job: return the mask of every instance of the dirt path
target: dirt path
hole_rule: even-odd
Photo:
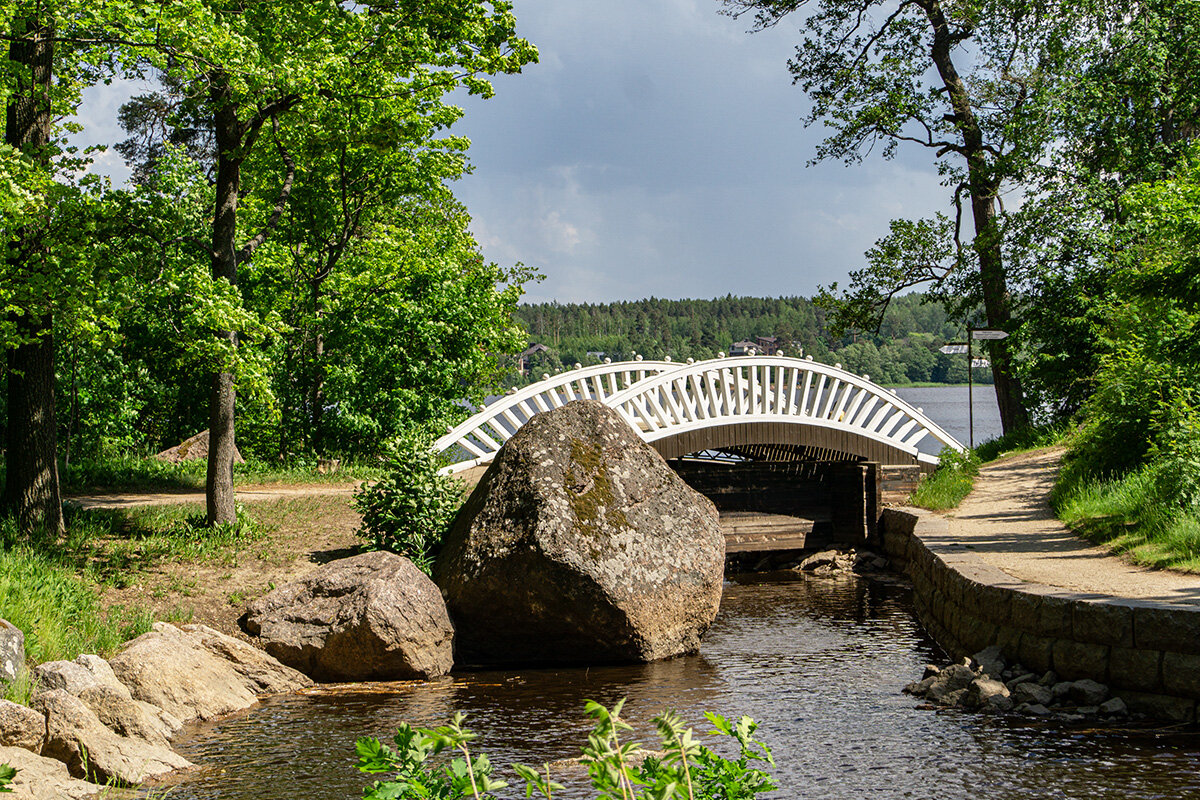
[[[182,490],[169,492],[97,494],[71,496],[66,499],[84,508],[100,508],[115,509],[149,505],[175,503],[205,503],[205,493],[201,490]],[[328,483],[273,485],[249,485],[237,487],[236,491],[238,502],[254,502],[314,496],[341,495],[350,495],[359,484],[358,482],[338,484]]]
[[[1200,604],[1200,576],[1140,567],[1076,536],[1054,517],[1048,499],[1063,451],[1059,447],[1015,455],[983,466],[973,491],[956,510],[948,514],[950,525],[946,540],[966,545],[984,561],[1021,580],[1082,592],[1129,598],[1162,600]]]

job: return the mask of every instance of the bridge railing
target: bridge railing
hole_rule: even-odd
[[[498,398],[438,439],[434,444],[434,451],[440,453],[449,452],[456,462],[441,471],[448,473],[458,472],[491,460],[500,447],[515,431],[536,414],[556,408],[576,399],[594,399],[602,401],[648,378],[679,367],[679,363],[667,361],[629,361],[584,367],[545,377],[538,382]]]
[[[919,452],[917,444],[927,436],[960,451],[963,446],[919,410],[888,390],[840,368],[805,359],[776,356],[747,356],[702,362],[659,374],[609,398],[606,402],[620,412],[626,420],[649,441],[726,421],[790,422],[850,432],[895,447],[926,463],[936,463],[938,457]]]
[[[579,398],[597,399],[615,408],[646,441],[732,421],[782,422],[849,432],[893,447],[922,462],[936,463],[938,457],[918,451],[918,444],[929,435],[943,445],[962,451],[962,444],[893,392],[840,368],[811,360],[780,356],[748,356],[715,359],[701,362],[638,361],[600,364],[554,375],[496,400],[437,440],[434,450],[449,453],[454,463],[442,471],[450,474],[490,461],[505,441],[533,416]]]

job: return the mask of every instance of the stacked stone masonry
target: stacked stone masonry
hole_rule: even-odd
[[[916,509],[885,509],[880,521],[880,533],[887,556],[907,573],[913,584],[915,605],[923,623],[932,636],[956,659],[998,644],[1006,658],[1035,671],[1053,670],[1066,681],[1089,678],[1106,684],[1135,711],[1183,722],[1197,722],[1197,702],[1200,698],[1200,607],[1079,593],[1021,581],[988,564],[960,544],[931,544],[922,537],[945,532],[948,520]]]

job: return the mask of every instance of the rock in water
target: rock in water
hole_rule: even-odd
[[[251,603],[244,624],[248,632],[261,638],[263,648],[278,660],[316,679],[324,681],[347,681],[427,678],[446,674],[453,665],[452,643],[454,631],[438,588],[409,559],[387,552],[372,552],[328,563],[296,583],[288,584]]]
[[[457,517],[433,571],[456,626],[456,655],[461,662],[472,664],[581,664],[649,661],[694,652],[720,606],[724,564],[724,540],[713,503],[684,484],[652,447],[643,442],[614,409],[585,399],[536,416],[507,441]]]

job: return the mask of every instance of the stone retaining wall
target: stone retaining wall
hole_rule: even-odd
[[[887,556],[912,579],[916,609],[928,632],[955,658],[974,653],[994,644],[1000,646],[1005,657],[1035,671],[1053,670],[1066,681],[1089,678],[1106,684],[1134,710],[1169,719],[1195,723],[1200,692],[1200,607],[1078,593],[1020,581],[983,561],[962,544],[929,544],[922,536],[942,533],[949,524],[945,518],[916,509],[885,509],[880,521],[880,534]]]

